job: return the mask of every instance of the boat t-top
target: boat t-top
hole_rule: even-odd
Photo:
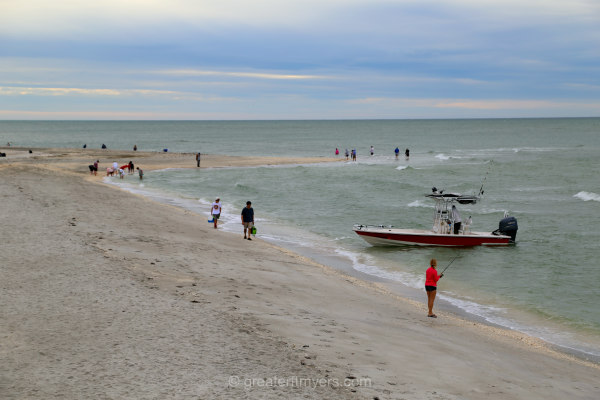
[[[448,246],[462,247],[486,245],[491,246],[503,246],[515,243],[518,227],[516,218],[505,213],[504,217],[499,223],[499,228],[492,232],[476,232],[470,230],[471,216],[463,223],[456,205],[475,204],[480,198],[482,192],[478,195],[463,195],[455,193],[445,193],[434,187],[431,194],[425,196],[435,201],[432,230],[416,229],[398,229],[391,226],[354,225],[354,231],[363,239],[373,246],[384,245]]]

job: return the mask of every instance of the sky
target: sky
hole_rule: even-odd
[[[577,117],[600,117],[600,0],[85,0],[0,0],[0,120],[253,120]]]

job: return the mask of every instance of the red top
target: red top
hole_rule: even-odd
[[[432,267],[431,267],[426,270],[426,277],[425,286],[432,286],[436,287],[437,285],[437,281],[438,281],[440,277],[438,275],[437,270]]]

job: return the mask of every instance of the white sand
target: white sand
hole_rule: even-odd
[[[214,230],[204,216],[154,202],[100,183],[102,176],[90,177],[86,166],[99,156],[105,167],[115,158],[122,164],[130,159],[147,170],[169,166],[195,166],[193,155],[41,149],[30,156],[16,155],[0,160],[0,207],[2,216],[0,234],[0,399],[262,399],[289,398],[334,399],[597,399],[600,392],[599,366],[553,351],[540,341],[511,331],[490,327],[438,312],[439,319],[426,318],[426,307],[392,295],[377,285],[352,278],[259,240],[246,241],[239,235]],[[253,165],[305,161],[207,156],[202,166]]]

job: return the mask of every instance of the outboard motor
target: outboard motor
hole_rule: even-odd
[[[504,217],[499,223],[499,228],[492,234],[499,235],[511,236],[510,242],[513,243],[515,242],[518,229],[517,219],[514,217]]]

